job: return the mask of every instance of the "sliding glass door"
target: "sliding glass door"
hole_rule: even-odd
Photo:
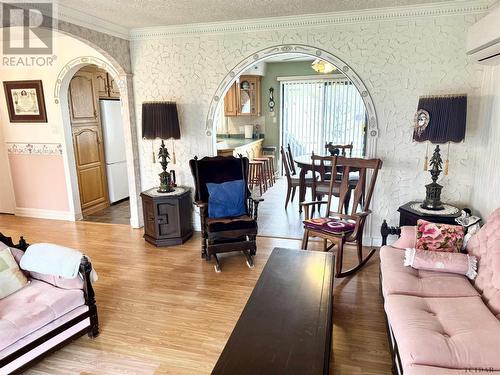
[[[281,81],[281,138],[283,147],[290,143],[294,156],[313,153],[320,154],[325,154],[325,143],[330,142],[337,144],[353,144],[353,156],[362,157],[365,153],[366,110],[361,96],[354,85],[349,80],[341,79],[323,79],[319,80]]]

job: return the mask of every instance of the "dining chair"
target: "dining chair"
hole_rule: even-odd
[[[353,143],[342,145],[343,144],[334,144],[331,142],[329,142],[325,144],[325,149],[329,152],[331,156],[342,156],[346,157],[347,155],[346,151],[347,149],[349,153],[349,157],[352,157]]]
[[[290,163],[290,158],[285,149],[281,145],[281,153],[282,163],[286,179],[287,179],[287,193],[285,201],[285,208],[286,210],[291,196],[291,202],[294,199],[297,188],[300,187],[300,180],[298,177],[292,176],[290,168],[290,164],[293,163],[293,159]],[[305,183],[306,187],[312,187],[312,178],[306,178]]]
[[[302,203],[305,212],[304,233],[302,244],[302,249],[307,249],[309,237],[318,237],[324,240],[324,251],[337,247],[337,251],[335,259],[336,264],[335,277],[345,277],[357,272],[372,257],[376,250],[372,249],[367,256],[363,258],[362,243],[364,226],[367,218],[371,212],[369,208],[379,170],[383,162],[379,159],[372,159],[350,158],[336,156],[331,158],[332,162],[332,169],[342,167],[342,176],[339,191],[338,205],[336,210],[332,210],[332,199],[335,189],[334,181],[330,180],[329,192],[327,201]],[[342,271],[344,246],[347,242],[355,245],[357,249],[358,264],[347,271]],[[355,184],[352,208],[349,212],[346,200],[349,194],[349,174],[352,169],[357,169],[359,173],[359,178]],[[312,218],[311,208],[318,204],[326,204],[326,217]],[[327,246],[329,241],[331,245]]]

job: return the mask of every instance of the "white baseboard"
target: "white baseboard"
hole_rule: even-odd
[[[37,218],[57,220],[74,221],[79,220],[74,213],[63,211],[50,210],[29,208],[15,207],[15,214],[16,216]]]

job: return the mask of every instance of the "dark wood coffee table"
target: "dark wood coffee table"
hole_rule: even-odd
[[[329,370],[332,330],[333,284],[334,276],[334,259],[331,253],[275,248],[272,253],[212,373],[232,375],[259,374],[286,374],[303,375],[328,374]]]

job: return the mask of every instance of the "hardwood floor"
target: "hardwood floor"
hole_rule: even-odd
[[[126,225],[110,225],[85,222],[69,222],[23,218],[0,214],[0,231],[9,236],[24,235],[28,242],[52,242],[80,249],[89,255],[99,275],[99,280],[95,286],[102,335],[93,341],[84,336],[41,362],[25,373],[39,375],[94,374],[98,375],[119,374],[209,374],[224,346],[251,292],[273,247],[299,248],[301,241],[259,237],[254,269],[247,268],[243,255],[231,254],[220,257],[223,269],[221,274],[214,273],[213,264],[200,259],[199,236],[195,237],[184,245],[166,248],[156,248],[142,240],[142,230],[135,230]],[[352,277],[335,281],[334,322],[331,374],[390,374],[390,359],[385,330],[382,304],[379,296],[378,279],[378,256],[374,256],[362,271]],[[355,261],[350,253],[346,261]]]
[[[303,231],[303,215],[299,214],[299,206],[298,204],[299,198],[298,189],[295,196],[294,201],[290,201],[286,210],[284,206],[287,189],[287,182],[285,178],[279,178],[274,185],[267,190],[261,197],[265,200],[259,204],[259,234],[263,236],[302,239]],[[307,190],[307,200],[311,200],[310,193],[310,189]]]

